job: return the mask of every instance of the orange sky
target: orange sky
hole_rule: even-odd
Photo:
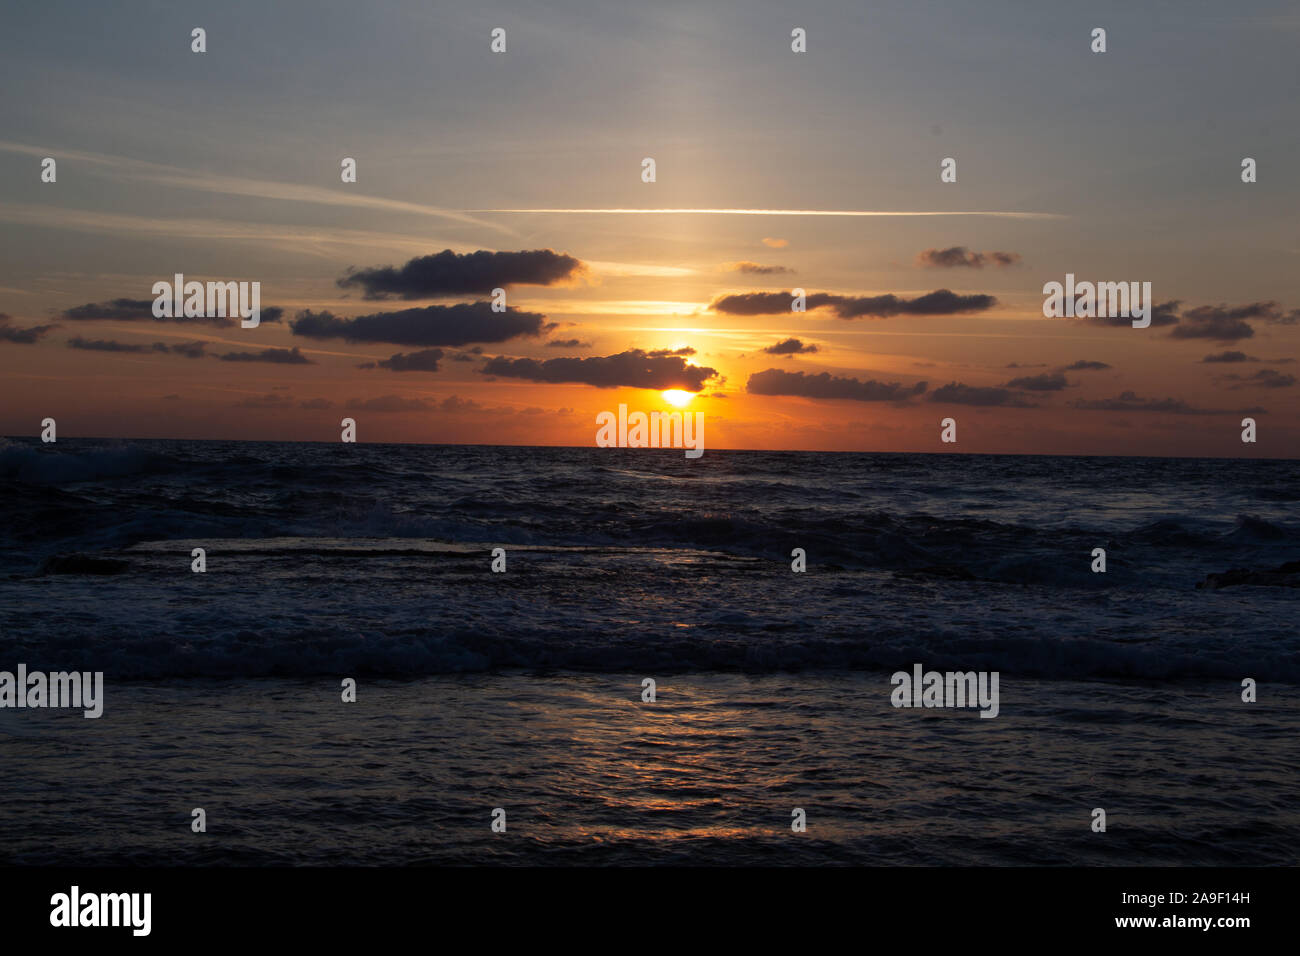
[[[434,31],[421,4],[398,3],[379,12],[339,11],[339,23],[285,21],[276,9],[212,14],[217,47],[205,58],[190,53],[183,13],[161,19],[145,42],[106,14],[82,12],[73,49],[62,9],[45,10],[1,42],[3,79],[28,91],[0,109],[0,433],[38,435],[42,418],[55,417],[60,435],[337,441],[341,417],[357,418],[359,441],[592,445],[601,410],[667,408],[658,389],[483,375],[488,359],[590,359],[689,347],[688,363],[718,370],[688,407],[706,415],[706,447],[1293,457],[1300,434],[1294,359],[1300,358],[1300,244],[1294,226],[1300,187],[1286,174],[1295,78],[1283,68],[1290,21],[1260,16],[1162,19],[1160,11],[1112,11],[1112,32],[1124,40],[1101,59],[1087,49],[1088,30],[1060,11],[883,8],[871,23],[847,9],[801,55],[761,16],[712,23],[705,11],[648,12],[633,25],[616,12],[551,12],[543,26],[520,13],[509,54],[493,57],[479,23],[462,10],[443,13]],[[337,282],[355,271],[404,265],[443,252],[564,253],[582,264],[560,278],[504,280],[510,309],[544,316],[541,334],[502,335],[446,347],[436,370],[397,371],[377,365],[423,346],[294,334],[303,309],[341,319],[487,300],[491,288],[433,289],[375,300]],[[151,298],[151,285],[178,272],[197,280],[261,282],[262,306],[283,308],[285,321],[256,327],[75,317],[86,305]],[[1147,281],[1178,318],[1146,329],[1042,317],[1043,285],[1071,273],[1090,281]],[[744,315],[715,307],[720,297],[801,289],[851,300],[891,295],[904,304],[943,290],[986,305],[841,318],[833,309]],[[751,377],[774,369],[900,387],[899,401],[751,392]],[[222,361],[217,355],[297,348],[308,362]],[[367,65],[336,84],[332,63],[355,54]],[[202,359],[151,348],[205,341]],[[940,419],[958,420],[958,444],[939,443]],[[1258,444],[1239,441],[1244,415],[1258,418]],[[1258,158],[1259,181],[1241,182],[1241,157]],[[789,337],[817,351],[765,353]],[[341,181],[341,158],[356,158],[358,181]],[[58,159],[57,182],[41,181],[43,158]],[[943,158],[957,158],[957,182],[939,178]],[[645,156],[657,160],[656,181],[642,181]],[[1226,43],[1224,30],[1248,33],[1251,42]]]

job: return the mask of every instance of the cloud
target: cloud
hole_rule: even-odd
[[[1024,398],[1007,388],[970,386],[963,383],[952,382],[935,390],[929,396],[929,402],[981,406],[996,406],[1022,408],[1038,407],[1033,403],[1027,402]]]
[[[439,370],[439,363],[445,354],[442,349],[435,348],[412,353],[399,353],[386,360],[377,362],[378,367],[387,368],[395,372],[420,371],[435,372]]]
[[[174,354],[189,358],[202,358],[205,354],[206,342],[201,341],[190,343],[170,344],[163,342],[155,342],[150,345],[122,343],[114,340],[88,339],[78,336],[66,341],[67,348],[96,351],[139,354],[150,353]]]
[[[1224,381],[1237,381],[1242,384],[1230,386],[1230,390],[1238,390],[1246,388],[1282,388],[1294,386],[1297,381],[1294,375],[1286,374],[1270,369],[1263,369],[1250,376],[1243,376],[1232,374],[1221,376]]]
[[[765,237],[760,241],[766,246],[770,248],[786,248],[789,244],[788,240],[781,238]]]
[[[1157,327],[1175,325],[1179,322],[1178,314],[1181,304],[1180,300],[1170,300],[1153,306],[1151,310],[1151,327]],[[1127,316],[1092,316],[1076,320],[1092,324],[1117,327],[1131,328],[1132,318]]]
[[[1177,327],[1172,330],[1171,336],[1177,338],[1204,338],[1227,342],[1253,337],[1254,329],[1244,320],[1252,318],[1268,318],[1272,315],[1280,315],[1275,303],[1259,302],[1240,307],[1214,306],[1201,306],[1183,314]]]
[[[711,367],[689,365],[681,355],[664,350],[648,353],[640,349],[633,349],[615,355],[583,358],[567,357],[539,361],[535,359],[498,357],[489,360],[479,371],[486,375],[521,379],[549,383],[581,383],[603,388],[623,386],[652,389],[682,389],[694,392],[701,391],[705,383],[719,374]]]
[[[152,311],[154,299],[138,299],[119,298],[102,303],[90,303],[65,310],[62,314],[63,318],[71,320],[135,320],[144,319],[155,320]]]
[[[62,314],[63,319],[78,321],[137,321],[206,323],[221,326],[232,326],[238,321],[238,317],[192,317],[156,318],[153,314],[154,299],[117,298],[106,302],[85,304],[65,310]],[[272,323],[281,321],[284,311],[281,307],[270,306],[259,309],[259,322]]]
[[[0,313],[0,341],[16,344],[34,344],[51,330],[57,328],[57,324],[51,324],[22,328],[9,326],[11,318],[8,314]]]
[[[507,228],[460,212],[368,195],[352,190],[219,175],[115,155],[60,149],[58,156],[75,158],[83,167],[93,171],[100,166],[110,176],[158,184],[164,186],[220,194],[252,197],[280,202],[288,201],[337,206],[347,206],[432,216],[507,232]],[[33,146],[5,141],[0,143],[0,150],[41,157],[49,154],[49,146]],[[189,235],[195,234],[191,220],[185,224]]]
[[[299,408],[314,410],[322,410],[334,407],[334,402],[330,400],[322,398],[316,398],[299,402]]]
[[[715,216],[719,215],[789,217],[867,217],[871,218],[954,217],[986,217],[1025,220],[1045,220],[1070,218],[1064,214],[1018,211],[918,210],[849,210],[695,207],[654,208],[616,207],[605,208],[589,207],[569,208],[547,207],[472,209],[466,212],[483,213],[570,215],[588,216],[593,215],[694,215]]]
[[[520,336],[538,336],[543,330],[544,315],[510,309],[505,312],[493,312],[488,301],[448,305],[437,305],[343,319],[328,312],[303,311],[291,324],[293,334],[317,339],[340,338],[348,342],[381,342],[399,345],[431,347],[460,347],[476,342],[496,343]]]
[[[1224,351],[1224,352],[1208,355],[1201,360],[1202,363],[1227,363],[1258,362],[1258,359],[1240,351]]]
[[[810,374],[802,372],[788,372],[773,368],[750,375],[746,389],[751,394],[779,396],[794,396],[818,399],[843,399],[868,402],[885,401],[902,401],[925,392],[928,383],[919,382],[911,386],[905,386],[897,382],[889,383],[846,377],[833,376],[828,373]]]
[[[463,295],[488,295],[493,288],[524,284],[548,286],[573,277],[586,267],[578,259],[549,249],[514,252],[494,252],[482,250],[466,254],[457,254],[448,249],[440,253],[412,259],[399,268],[390,266],[350,271],[336,282],[340,288],[362,287],[364,299],[373,300],[399,298],[405,300]]]
[[[259,362],[277,364],[293,364],[297,365],[316,364],[300,353],[299,348],[295,347],[291,349],[277,348],[270,348],[256,352],[230,352],[217,356],[221,361],[232,362]]]
[[[918,255],[918,263],[924,267],[941,268],[952,268],[963,267],[981,269],[986,264],[991,264],[996,267],[1008,267],[1020,261],[1021,257],[1018,253],[997,251],[984,253],[969,250],[962,245],[941,250],[937,249],[926,249]]]
[[[1086,360],[1079,360],[1069,365],[1064,367],[1063,371],[1102,370],[1110,369],[1112,367],[1106,363],[1098,361]]]
[[[812,343],[806,344],[796,338],[789,338],[761,350],[767,354],[786,355],[814,353],[819,351],[818,346]]]
[[[485,406],[471,399],[461,399],[459,396],[453,395],[444,399],[438,406],[439,410],[447,413],[470,412],[482,410]]]
[[[996,304],[996,297],[982,294],[960,295],[944,288],[910,300],[890,294],[875,296],[846,296],[828,293],[813,293],[806,296],[805,303],[808,310],[831,307],[840,318],[849,319],[865,317],[884,318],[896,315],[945,315],[986,310]],[[793,295],[789,292],[752,292],[718,297],[709,305],[712,311],[736,315],[772,315],[790,312]]]
[[[756,275],[771,275],[792,273],[794,271],[784,266],[772,265],[763,265],[748,261],[742,261],[728,264],[727,268],[732,271]]]
[[[1118,397],[1098,400],[1077,400],[1069,403],[1072,407],[1083,410],[1134,412],[1152,412],[1174,414],[1196,415],[1262,413],[1267,410],[1260,408],[1250,408],[1237,410],[1196,408],[1179,399],[1168,398],[1162,399],[1145,399],[1138,396],[1132,391],[1124,391]]]
[[[236,403],[236,407],[253,408],[287,408],[293,405],[293,399],[287,395],[272,392],[261,396],[254,396],[246,398]]]
[[[173,354],[178,354],[188,358],[202,358],[205,354],[206,347],[208,343],[203,341],[198,341],[190,343],[172,344],[165,349]],[[155,343],[155,348],[165,343]]]
[[[133,353],[151,353],[156,351],[163,352],[167,351],[166,343],[156,343],[152,346],[140,344],[128,344],[110,340],[88,340],[81,337],[75,337],[65,342],[68,348],[97,351]]]
[[[1182,301],[1172,300],[1153,306],[1151,326],[1174,326],[1169,337],[1180,339],[1208,339],[1227,343],[1253,337],[1255,332],[1248,320],[1258,320],[1276,324],[1290,325],[1300,321],[1300,309],[1284,312],[1274,301],[1259,301],[1240,306],[1216,305],[1203,305],[1182,313]],[[1081,321],[1110,326],[1131,327],[1130,317],[1113,316],[1087,318]]]
[[[1031,391],[1059,391],[1064,389],[1069,385],[1063,372],[1052,372],[1015,378],[1005,384],[1004,388]]]
[[[1206,338],[1224,342],[1231,342],[1254,336],[1254,330],[1246,320],[1261,320],[1272,324],[1293,325],[1300,319],[1300,309],[1284,312],[1275,301],[1259,301],[1240,306],[1231,307],[1224,304],[1201,306],[1182,315],[1183,322],[1171,332],[1173,338]]]
[[[587,348],[591,347],[591,343],[585,343],[575,338],[576,339],[555,340],[551,340],[545,343],[545,347],[556,348]]]
[[[435,408],[432,404],[420,398],[407,398],[395,395],[388,395],[366,400],[352,398],[347,405],[348,410],[373,412],[392,413],[426,411]]]

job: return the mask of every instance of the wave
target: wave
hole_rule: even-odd
[[[116,479],[145,474],[175,471],[183,466],[181,462],[166,455],[128,444],[79,452],[66,452],[54,449],[48,450],[5,442],[0,448],[0,481],[7,481],[47,485]]]
[[[103,670],[109,679],[316,677],[414,678],[436,674],[514,671],[664,674],[695,672],[774,673],[778,672],[857,671],[892,673],[921,661],[928,670],[998,670],[1005,694],[1016,678],[1064,679],[1215,680],[1237,686],[1244,674],[1279,683],[1300,684],[1300,653],[1262,645],[1212,650],[1147,643],[1025,637],[971,638],[936,632],[886,640],[801,637],[795,641],[615,640],[603,644],[590,640],[566,641],[553,634],[487,634],[476,631],[435,631],[418,627],[372,630],[326,627],[319,629],[240,629],[170,636],[114,634],[92,647],[65,641],[58,654],[58,669]],[[7,646],[6,659],[23,660],[22,641]]]

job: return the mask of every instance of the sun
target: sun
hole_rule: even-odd
[[[694,396],[694,393],[688,391],[676,389],[662,391],[662,398],[669,403],[677,407],[683,407],[689,403]]]

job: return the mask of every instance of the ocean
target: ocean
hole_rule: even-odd
[[[1300,571],[1264,574],[1300,557],[1300,470],[1294,461],[714,451],[690,461],[679,450],[228,442],[9,439],[0,448],[0,670],[103,671],[104,716],[87,721],[78,710],[0,709],[0,863],[275,864],[1295,865],[1300,854],[1300,637],[1294,624]],[[919,664],[927,670],[998,672],[1000,710],[893,707],[891,675]],[[191,831],[192,809],[205,810],[207,832]],[[340,699],[345,678],[356,680],[356,702]],[[205,573],[192,572],[193,549],[205,549]],[[1257,682],[1257,701],[1242,702],[1245,678]],[[1094,808],[1106,809],[1106,832],[1093,831]],[[805,811],[807,832],[792,832],[794,811]],[[492,571],[495,548],[504,549],[505,572]]]

